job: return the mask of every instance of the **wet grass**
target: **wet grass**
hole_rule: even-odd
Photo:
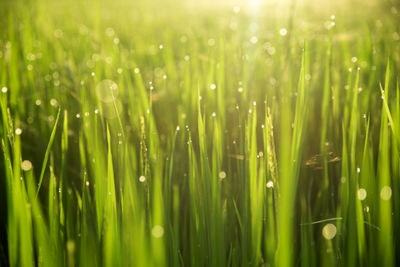
[[[79,1],[0,1],[0,134],[2,150],[0,168],[1,221],[0,265],[19,266],[342,266],[395,266],[399,264],[400,216],[400,80],[400,6],[394,1],[342,1],[332,4],[315,1],[267,1],[256,6],[246,2],[144,1],[103,0]]]

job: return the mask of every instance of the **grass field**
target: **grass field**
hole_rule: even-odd
[[[2,149],[0,155],[0,266],[7,266],[265,266],[400,266],[400,2],[393,0],[360,1],[274,0],[199,1],[189,0],[0,0],[0,136]]]

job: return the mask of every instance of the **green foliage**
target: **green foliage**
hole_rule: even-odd
[[[0,265],[19,266],[352,266],[395,266],[399,265],[400,219],[400,109],[399,69],[400,65],[400,5],[394,1],[274,1],[182,1],[72,0],[68,1],[30,0],[0,1],[0,135],[2,151],[0,158],[0,200],[2,204],[0,220]]]

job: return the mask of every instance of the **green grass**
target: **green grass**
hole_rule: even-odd
[[[322,1],[310,0],[220,1],[168,0],[164,1],[92,0],[77,1],[16,0],[0,2],[0,135],[2,151],[0,158],[0,266],[351,266],[397,266],[400,262],[400,76],[400,5],[395,1]]]

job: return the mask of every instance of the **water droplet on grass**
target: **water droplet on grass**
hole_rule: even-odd
[[[164,233],[164,229],[163,227],[159,225],[155,225],[152,229],[152,235],[156,238],[160,238],[162,237]]]
[[[367,192],[364,188],[360,188],[358,191],[358,196],[359,200],[365,200],[367,196]]]
[[[68,240],[66,246],[67,246],[67,250],[70,255],[74,254],[75,248],[75,242],[71,240]]]
[[[337,232],[336,226],[333,224],[329,223],[325,225],[322,230],[322,234],[325,239],[330,240],[334,238]]]
[[[32,169],[32,164],[29,160],[25,160],[21,163],[21,167],[24,171],[28,171]]]
[[[96,87],[96,94],[98,98],[102,101],[106,103],[109,103],[113,101],[117,98],[118,94],[118,86],[114,81],[106,79],[106,80],[101,81]]]
[[[381,199],[385,200],[389,200],[391,198],[392,194],[392,192],[391,187],[388,186],[384,186],[381,190],[380,195]]]
[[[219,178],[221,179],[225,179],[226,177],[226,172],[225,171],[221,171],[219,174]]]
[[[53,98],[53,99],[50,100],[50,102],[51,106],[56,107],[58,106],[58,101],[57,100]]]

